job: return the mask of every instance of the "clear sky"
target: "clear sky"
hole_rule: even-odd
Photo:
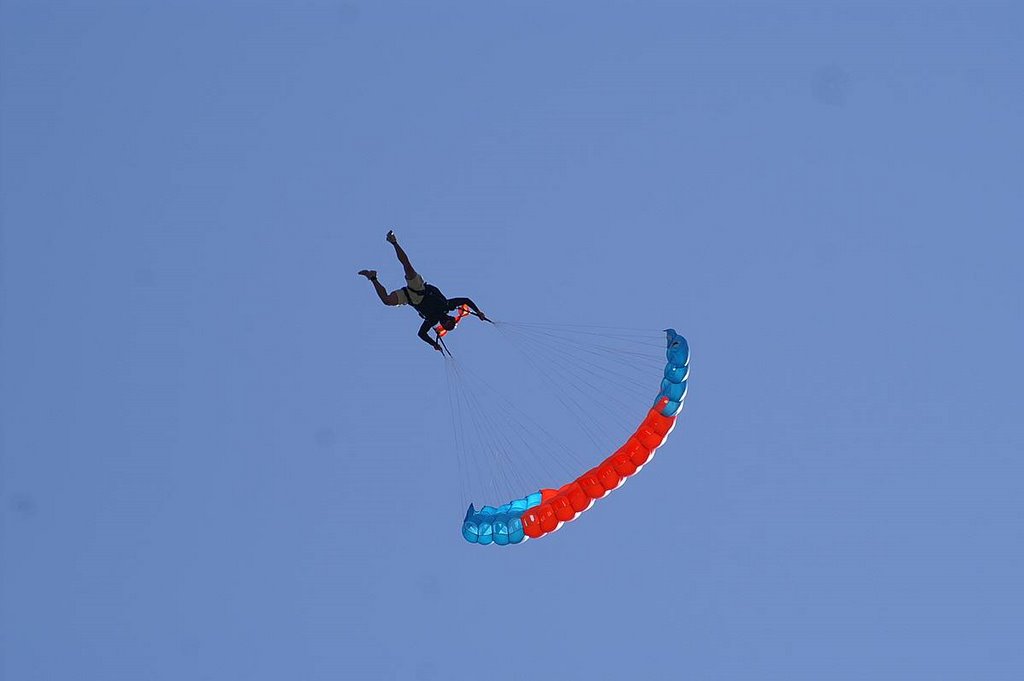
[[[7,0],[0,7],[0,446],[0,676],[5,681],[614,679],[986,681],[1024,679],[1024,429],[1022,425],[1024,12],[1019,2],[654,2],[62,2]],[[393,287],[402,274],[382,236],[393,226],[420,268],[450,293],[471,295],[493,317],[676,328],[691,341],[694,374],[680,426],[653,467],[558,535],[503,551],[462,542],[456,467],[447,429],[443,362],[415,337],[416,315],[382,307],[355,270],[375,266]],[[518,403],[530,401],[496,355],[491,374]],[[482,325],[453,340],[489,348]]]

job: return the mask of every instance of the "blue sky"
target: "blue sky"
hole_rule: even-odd
[[[563,679],[1019,679],[1024,671],[1024,555],[1020,404],[1022,323],[1023,10],[1015,3],[511,3],[13,2],[0,6],[0,528],[0,675],[5,679],[517,679],[542,673]],[[679,329],[693,347],[693,378],[680,426],[650,469],[556,536],[504,551],[470,546],[461,541],[458,472],[447,431],[443,363],[415,337],[415,314],[382,307],[354,271],[373,266],[394,287],[402,274],[382,236],[395,227],[418,267],[450,293],[471,295],[493,317]],[[518,404],[532,401],[496,352],[488,370]],[[455,341],[486,361],[488,328],[469,326]]]

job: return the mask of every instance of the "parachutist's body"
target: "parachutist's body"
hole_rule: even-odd
[[[447,332],[455,328],[457,321],[450,313],[466,304],[481,320],[489,321],[472,300],[465,297],[447,298],[435,287],[424,282],[423,278],[412,266],[405,252],[398,243],[393,231],[387,233],[387,241],[393,245],[398,259],[403,266],[407,285],[390,293],[378,282],[376,270],[362,270],[358,273],[367,278],[373,285],[378,297],[387,306],[411,305],[424,320],[417,335],[436,350],[443,352],[441,344],[436,340],[430,338],[428,334],[433,325],[440,324]]]

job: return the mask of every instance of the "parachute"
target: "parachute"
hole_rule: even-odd
[[[687,340],[671,328],[664,331],[667,349],[662,381],[655,401],[646,416],[625,443],[598,465],[558,489],[542,489],[497,507],[485,505],[478,510],[470,503],[462,525],[462,536],[467,542],[483,545],[514,545],[552,533],[590,508],[594,503],[616,489],[650,462],[656,450],[664,444],[674,427],[686,396],[690,354]]]

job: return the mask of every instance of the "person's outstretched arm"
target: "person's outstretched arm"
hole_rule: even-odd
[[[422,340],[432,346],[436,351],[441,351],[441,345],[435,340],[430,338],[429,332],[433,325],[432,325],[430,321],[424,321],[419,330],[418,335]]]
[[[417,274],[410,262],[407,255],[398,243],[393,231],[389,231],[386,238],[388,242],[392,244],[395,250],[398,259],[404,268],[405,278],[408,280],[413,279]]]
[[[472,311],[482,320],[486,321],[490,321],[479,309],[475,303],[469,297],[459,297],[457,298],[452,298],[448,299],[449,307],[449,311],[454,310],[464,304],[469,306]]]

